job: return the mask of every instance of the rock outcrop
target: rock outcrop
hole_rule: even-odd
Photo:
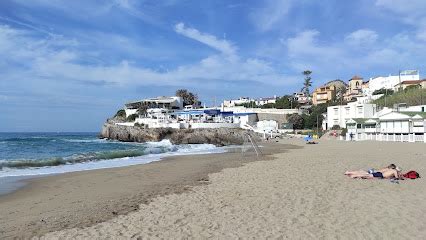
[[[243,144],[245,130],[239,129],[218,128],[216,129],[183,129],[161,128],[149,129],[137,126],[121,126],[108,122],[103,125],[100,137],[115,140],[127,142],[137,142],[160,141],[164,139],[168,139],[174,144],[213,144],[217,146],[235,145],[239,145]]]

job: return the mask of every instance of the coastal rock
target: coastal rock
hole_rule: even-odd
[[[107,122],[103,125],[100,137],[115,140],[127,142],[137,142],[160,141],[164,139],[168,139],[174,144],[213,144],[217,146],[240,145],[244,143],[244,134],[247,130],[223,128],[211,129],[183,129],[161,128],[149,129],[137,126],[122,126]]]

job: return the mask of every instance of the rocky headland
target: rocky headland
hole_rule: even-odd
[[[213,144],[217,146],[240,145],[244,143],[244,135],[247,130],[239,129],[220,128],[212,129],[183,129],[161,128],[150,129],[139,126],[127,126],[117,125],[111,122],[106,122],[103,126],[99,137],[126,142],[139,142],[160,141],[164,139],[168,139],[174,144]]]

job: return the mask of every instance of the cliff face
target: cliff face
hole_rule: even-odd
[[[175,129],[167,128],[147,129],[140,127],[121,126],[110,123],[104,123],[100,136],[103,138],[128,142],[137,142],[160,141],[164,139],[169,139],[174,144],[213,144],[217,146],[236,145],[241,145],[244,141],[244,133],[247,131],[240,129],[229,129],[225,128],[211,129]]]

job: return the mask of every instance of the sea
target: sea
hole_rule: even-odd
[[[210,144],[195,144],[173,145],[170,141],[166,140],[158,142],[134,143],[122,142],[98,138],[97,133],[0,133],[0,185],[8,181],[4,178],[19,177],[40,176],[45,175],[88,170],[119,167],[147,163],[160,160],[165,157],[178,155],[201,154],[225,152],[225,148],[220,148]]]

